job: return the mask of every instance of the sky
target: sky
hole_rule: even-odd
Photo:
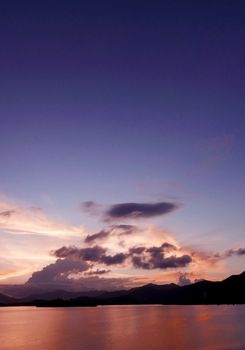
[[[245,62],[245,3],[239,0],[161,1],[63,1],[31,1],[3,0],[0,4],[0,161],[0,283],[76,289],[115,289],[150,283],[189,283],[200,279],[221,280],[229,275],[243,272],[245,264],[244,214],[245,200],[245,164],[244,160],[245,134],[244,98]]]

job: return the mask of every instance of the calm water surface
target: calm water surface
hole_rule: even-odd
[[[0,308],[0,350],[74,350],[78,349],[89,350],[118,350],[133,349],[147,350],[151,349],[182,350],[245,350],[245,306],[112,306],[108,307],[84,308],[50,308],[18,307]]]

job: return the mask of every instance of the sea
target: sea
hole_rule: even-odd
[[[15,307],[0,307],[0,350],[120,350],[156,350],[160,349],[167,350],[245,350],[245,305],[197,306],[166,306],[162,305],[120,306],[112,306],[57,308]]]

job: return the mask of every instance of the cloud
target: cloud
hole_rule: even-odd
[[[119,290],[127,288],[129,288],[134,284],[134,280],[131,278],[123,277],[125,278],[115,277],[107,277],[105,278],[100,275],[91,275],[89,276],[80,278],[75,280],[71,279],[70,283],[63,287],[68,289],[71,290],[82,291],[87,290],[85,291],[98,290]]]
[[[236,250],[234,250],[234,251],[236,255],[245,255],[245,248],[240,248]]]
[[[115,225],[111,226],[106,229],[100,231],[96,233],[89,235],[87,235],[84,241],[84,242],[88,244],[93,243],[97,240],[103,240],[113,235],[120,236],[125,235],[129,235],[138,230],[139,229],[135,226],[131,225],[126,225],[120,224],[122,225]]]
[[[220,253],[221,252],[212,253],[214,252],[207,252],[201,251],[196,249],[191,251],[191,256],[197,259],[205,261],[209,263],[214,264],[221,260],[234,256],[240,256],[245,255],[245,248],[243,247],[241,247],[236,249],[232,248]]]
[[[84,229],[82,227],[78,226],[67,225],[61,222],[57,222],[50,219],[40,208],[30,207],[26,207],[8,200],[0,198],[0,230],[10,233],[26,234],[48,236],[64,237],[68,238],[81,236],[84,232]]]
[[[173,251],[177,249],[175,246],[167,242],[164,242],[161,246],[157,247],[154,246],[147,249],[146,248],[146,252],[149,252],[152,256],[156,257],[165,252]]]
[[[179,257],[174,255],[169,257],[159,256],[160,257],[143,258],[138,256],[134,256],[132,257],[132,261],[134,265],[136,268],[149,269],[160,269],[175,268],[184,267],[188,265],[192,262],[192,259],[188,254],[180,256]]]
[[[87,262],[83,261],[74,260],[68,259],[57,259],[56,262],[49,265],[45,266],[42,270],[34,272],[27,282],[28,283],[36,283],[34,284],[47,283],[62,282],[67,281],[70,274],[75,273],[81,272],[85,271],[89,269],[89,265]]]
[[[97,205],[94,201],[85,201],[81,203],[81,207],[85,210],[90,210],[98,206]]]
[[[105,210],[101,205],[93,201],[86,201],[81,203],[81,209],[85,212],[94,215],[104,215],[104,221],[107,222],[114,221],[120,219],[124,220],[127,219],[144,219],[167,214],[177,209],[178,207],[177,203],[168,202],[146,203],[137,203],[133,202],[112,204],[109,208]],[[118,228],[125,229],[126,232],[130,233],[130,226],[132,225],[118,225]],[[127,226],[129,227],[127,231]]]
[[[16,211],[14,210],[8,210],[0,212],[0,217],[3,217],[8,218],[13,215]]]
[[[86,213],[93,216],[94,215],[99,215],[101,210],[101,205],[93,201],[85,201],[81,203],[81,210]]]
[[[6,279],[14,277],[29,272],[29,271],[24,261],[15,261],[10,257],[6,258],[0,257],[0,281]],[[2,247],[0,248],[4,250],[4,247],[0,246]]]
[[[205,251],[201,250],[196,247],[193,250],[193,247],[184,247],[185,251],[191,256],[194,264],[192,266],[192,271],[199,274],[198,278],[200,279],[207,271],[212,271],[216,270],[223,274],[224,266],[224,261],[229,258],[234,257],[241,257],[245,256],[245,248],[243,247],[237,248],[233,248],[219,252]],[[202,273],[200,276],[200,271]]]
[[[122,264],[127,258],[128,257],[127,254],[122,253],[118,253],[112,256],[110,255],[103,255],[100,262],[106,264],[104,265],[109,265]]]
[[[154,246],[149,248],[141,247],[135,247],[130,249],[129,252],[133,264],[135,268],[150,269],[162,269],[173,268],[184,267],[190,264],[192,260],[191,256],[186,254],[180,256],[174,255],[165,255],[173,251],[175,251],[178,249],[173,245],[166,242],[160,246],[156,247]]]
[[[58,259],[55,263],[45,266],[42,270],[34,272],[27,282],[22,286],[27,288],[27,295],[30,294],[29,288],[31,287],[35,288],[33,292],[35,292],[36,288],[40,288],[45,291],[56,290],[61,288],[65,290],[76,291],[103,290],[114,290],[127,288],[132,285],[133,281],[129,278],[108,278],[99,277],[111,271],[99,269],[95,270],[89,270],[91,266],[83,261],[68,259]],[[12,289],[16,289],[14,285]]]
[[[112,265],[121,264],[126,260],[127,256],[126,254],[122,253],[118,253],[114,255],[106,255],[106,249],[97,245],[93,247],[84,248],[70,247],[62,247],[51,253],[57,257],[62,258],[70,258],[81,259],[85,261],[98,262],[96,263],[107,265]]]
[[[91,270],[87,272],[83,273],[86,275],[102,275],[110,272],[110,270],[102,269],[97,269],[95,270]]]
[[[112,288],[110,284],[117,288],[130,279],[124,278],[108,278],[99,277],[112,271],[100,268],[100,265],[110,266],[115,265],[123,266],[126,261],[128,262],[127,268],[132,267],[138,269],[143,269],[147,270],[185,267],[191,263],[192,259],[189,255],[185,254],[180,255],[180,250],[172,244],[165,242],[158,246],[147,247],[143,246],[130,247],[127,251],[114,254],[107,254],[107,249],[97,245],[91,247],[81,248],[74,246],[63,246],[51,253],[58,259],[53,263],[46,266],[42,269],[33,273],[26,284],[30,285],[49,286],[73,289],[78,289],[78,285],[82,289],[94,286],[101,289],[107,285],[105,289]],[[183,276],[181,282],[184,283]]]
[[[15,200],[15,201],[0,195],[0,245],[5,254],[11,261],[12,267],[4,270],[4,272],[0,277],[1,281],[11,278],[18,283],[25,281],[30,275],[33,270],[38,270],[42,266],[53,261],[49,254],[49,251],[66,244],[68,239],[71,244],[78,244],[84,234],[84,228],[79,225],[70,225],[58,220],[54,220],[47,215],[43,210],[37,207],[27,206],[20,202]]]
[[[122,232],[119,233],[119,235],[127,235],[131,234],[136,231],[138,231],[138,230],[137,226],[133,225],[129,225],[121,224],[120,225],[116,225],[115,224],[114,229],[117,229]]]
[[[52,252],[52,254],[59,258],[74,258],[81,259],[85,261],[99,262],[106,251],[106,249],[97,245],[93,247],[81,248],[79,248],[75,246],[72,246],[68,247],[64,246]]]
[[[178,285],[182,286],[191,284],[192,282],[190,278],[188,278],[188,274],[186,273],[179,273],[178,280]]]
[[[143,253],[146,249],[145,247],[132,247],[134,248],[130,248],[129,251],[130,255],[136,254],[139,255]]]
[[[95,241],[96,240],[100,240],[105,238],[109,236],[110,235],[110,231],[103,230],[99,231],[100,232],[94,234],[88,235],[87,236],[84,241],[86,242],[84,243],[90,243]]]
[[[122,265],[127,259],[130,260],[135,268],[152,269],[162,269],[184,267],[193,261],[192,260],[191,256],[187,254],[178,255],[179,251],[174,245],[167,242],[165,242],[159,246],[145,247],[141,246],[129,248],[127,252],[120,252],[113,255],[107,255],[107,249],[97,245],[92,247],[80,248],[73,246],[68,247],[64,246],[52,252],[53,255],[59,258],[66,258],[79,259],[105,265]],[[175,255],[171,254],[175,251]]]
[[[235,249],[230,249],[225,252],[222,256],[225,258],[227,258],[233,256],[238,256],[245,255],[245,248],[239,248]]]
[[[159,202],[157,203],[122,203],[113,205],[106,211],[105,216],[106,220],[129,219],[137,219],[148,218],[167,214],[178,208],[177,204],[166,202]]]

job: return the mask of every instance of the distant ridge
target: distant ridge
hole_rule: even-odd
[[[12,304],[17,302],[19,300],[14,298],[13,298],[9,296],[5,295],[1,293],[0,294],[0,306],[3,306],[7,304]]]
[[[87,306],[106,305],[147,304],[162,304],[171,305],[169,304],[184,305],[211,304],[245,304],[245,271],[239,275],[233,275],[219,282],[214,282],[205,280],[181,287],[173,283],[162,285],[149,284],[127,290],[104,292],[95,291],[89,292],[72,292],[61,290],[31,296],[24,299],[15,299],[0,293],[0,306],[5,306],[32,305],[45,307],[46,306],[62,307],[69,306]]]

